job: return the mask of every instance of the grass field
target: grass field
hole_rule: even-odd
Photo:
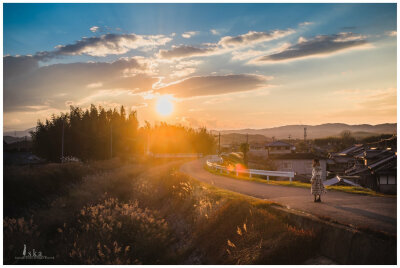
[[[8,193],[4,200],[5,212],[3,221],[4,241],[4,264],[300,264],[314,255],[317,247],[317,234],[291,226],[271,209],[272,203],[237,194],[202,184],[176,171],[182,161],[156,162],[144,160],[124,163],[115,160],[93,163],[89,165],[57,164],[47,165],[37,168],[5,169],[4,193]],[[14,258],[20,256],[25,243],[28,251],[34,249],[55,260],[18,260]]]

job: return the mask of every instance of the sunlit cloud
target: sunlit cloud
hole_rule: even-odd
[[[211,29],[210,32],[214,35],[218,35],[221,33],[219,31],[215,29]]]
[[[88,88],[98,88],[103,86],[104,85],[100,82],[96,82],[98,83],[91,83],[86,86]]]
[[[208,96],[225,94],[237,92],[249,91],[267,87],[268,85],[268,81],[272,79],[271,77],[261,75],[245,74],[231,74],[233,75],[211,76],[198,76],[192,77],[175,82],[156,90],[161,94],[171,94],[179,98],[187,98],[199,96]]]
[[[90,28],[90,31],[94,33],[98,31],[99,31],[100,27],[98,26],[94,26]]]
[[[92,62],[82,63],[56,64],[40,67],[37,62],[33,57],[16,57],[8,56],[3,58],[4,62],[4,68],[7,74],[4,78],[4,110],[7,112],[17,110],[27,110],[29,106],[40,106],[45,105],[54,108],[64,108],[66,100],[75,102],[92,94],[94,90],[103,89],[117,88],[129,91],[138,92],[147,91],[152,89],[153,84],[159,80],[158,78],[149,76],[145,72],[149,66],[141,63],[135,57],[129,58],[122,58],[113,62]],[[124,75],[125,70],[131,70],[130,76]],[[133,70],[139,71],[135,74]]]
[[[199,33],[196,31],[189,31],[184,33],[181,35],[182,37],[188,39],[192,37],[197,34]]]
[[[373,47],[367,40],[365,36],[347,32],[348,33],[342,33],[331,35],[320,35],[310,40],[300,39],[297,44],[289,46],[284,50],[280,52],[257,58],[251,63],[257,63],[282,62],[300,59],[304,58],[324,56],[345,51],[350,49],[367,48]]]
[[[192,46],[183,45],[179,46],[173,46],[172,49],[168,50],[160,50],[158,55],[162,58],[168,59],[177,58],[182,58],[196,56],[200,56],[204,55],[209,54],[215,51],[215,48],[200,48]]]
[[[289,30],[276,30],[268,32],[263,32],[249,31],[248,33],[236,36],[226,36],[222,38],[221,39],[218,43],[220,45],[224,47],[237,47],[249,45],[253,45],[258,43],[265,42],[281,38],[291,34],[295,33],[295,31],[291,29],[287,29]]]
[[[218,43],[204,43],[200,46],[186,45],[172,46],[172,48],[168,50],[162,49],[159,51],[158,56],[160,58],[166,59],[195,57],[206,56],[221,54],[234,51],[239,48],[243,48],[261,43],[270,41],[281,38],[294,33],[295,31],[291,29],[286,30],[277,30],[269,32],[260,32],[250,31],[246,34],[235,36],[226,36],[221,38]]]
[[[342,91],[344,93],[342,101],[353,103],[352,105],[329,114],[329,117],[335,117],[337,118],[344,117],[351,115],[359,118],[373,120],[382,120],[386,121],[395,119],[397,110],[397,92],[396,88],[387,88],[385,89],[380,89],[358,90],[360,89]]]
[[[104,57],[108,55],[117,55],[124,54],[131,50],[145,47],[149,48],[153,48],[164,45],[173,39],[164,35],[147,35],[125,34],[116,34],[110,33],[99,36],[91,37],[84,37],[72,44],[62,45],[56,46],[54,51],[47,51],[39,52],[34,56],[40,60],[47,60],[58,56],[75,55],[87,55],[91,56]]]
[[[394,37],[397,36],[397,31],[388,31],[384,33],[388,36]]]

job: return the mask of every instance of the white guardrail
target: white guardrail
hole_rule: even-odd
[[[153,153],[149,152],[148,155],[153,157],[156,158],[199,158],[203,157],[203,154],[201,153],[173,153],[169,154],[165,153]]]
[[[249,174],[249,177],[252,177],[252,175],[260,175],[267,176],[267,181],[269,180],[269,176],[280,177],[288,177],[291,183],[294,176],[294,172],[280,171],[257,170],[255,169],[235,169],[237,168],[229,169],[224,166],[222,166],[212,161],[208,160],[206,162],[207,165],[215,170],[219,170],[221,174],[223,172],[229,173],[230,172],[235,172],[237,177],[240,173]]]

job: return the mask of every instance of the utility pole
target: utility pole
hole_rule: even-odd
[[[61,163],[65,162],[64,161],[64,125],[65,123],[63,119],[62,132],[62,136],[61,151]]]
[[[307,152],[309,152],[309,148],[307,142],[307,127],[304,127],[304,143],[306,147]]]
[[[111,157],[109,158],[112,158],[113,152],[112,153],[113,147],[112,149],[113,145],[112,132],[112,123],[110,126],[110,155]]]
[[[218,144],[218,155],[222,154],[221,153],[220,140],[220,138],[221,136],[219,131]]]

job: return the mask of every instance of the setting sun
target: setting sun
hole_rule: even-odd
[[[159,114],[163,116],[167,116],[171,114],[173,110],[173,104],[171,100],[171,97],[167,95],[165,95],[159,97],[156,104],[156,109]]]

